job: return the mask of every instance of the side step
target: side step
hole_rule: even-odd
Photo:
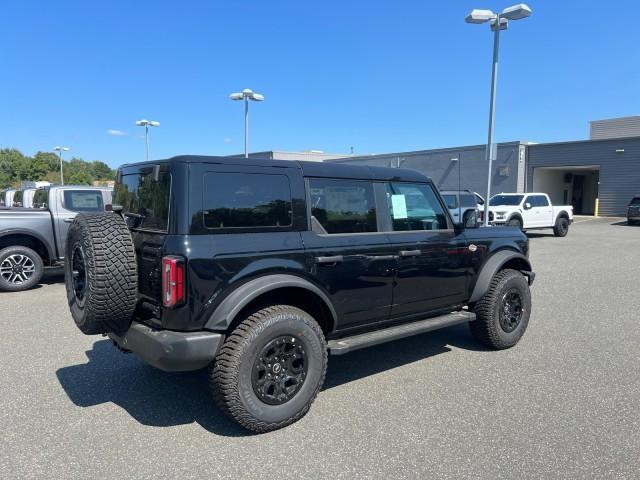
[[[476,314],[464,310],[409,323],[403,324],[348,337],[328,341],[329,353],[332,355],[340,355],[348,353],[355,350],[376,345],[446,327],[475,320]]]

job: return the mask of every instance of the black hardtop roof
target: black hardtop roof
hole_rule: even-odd
[[[301,170],[304,176],[337,178],[396,181],[431,182],[430,178],[417,171],[408,169],[334,163],[285,160],[278,160],[255,158],[184,155],[161,160],[121,165],[121,169],[140,166],[162,164],[195,163],[252,166],[297,169]]]

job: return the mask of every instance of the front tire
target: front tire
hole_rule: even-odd
[[[557,219],[553,229],[555,237],[564,237],[567,235],[569,228],[569,223],[568,219],[564,217],[561,217]]]
[[[223,412],[246,429],[260,433],[275,430],[296,422],[306,414],[323,384],[327,366],[327,345],[321,328],[309,314],[295,307],[284,305],[278,305],[265,308],[251,315],[239,324],[228,337],[209,370],[209,382],[214,399]]]
[[[495,275],[487,292],[475,305],[476,320],[469,323],[471,333],[475,339],[486,346],[496,349],[505,349],[514,346],[525,333],[531,312],[531,299],[529,285],[524,275],[516,270],[505,269]]]
[[[44,272],[44,264],[42,259],[38,253],[28,247],[20,246],[11,246],[0,250],[0,291],[14,292],[28,290],[40,282]]]
[[[511,219],[507,222],[507,226],[513,227],[518,229],[521,230],[522,230],[523,226],[523,224],[521,220],[517,217]]]

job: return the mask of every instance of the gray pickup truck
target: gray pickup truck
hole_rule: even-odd
[[[22,208],[0,209],[0,291],[20,291],[28,289],[40,282],[45,267],[54,266],[63,259],[67,232],[77,213],[84,212],[103,212],[111,202],[111,190],[107,188],[69,185],[40,188],[34,194],[32,208]]]

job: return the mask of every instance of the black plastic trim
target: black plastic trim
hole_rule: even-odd
[[[504,264],[513,259],[520,259],[527,267],[525,270],[535,277],[532,271],[529,260],[522,254],[509,250],[500,250],[492,255],[485,263],[479,274],[474,288],[469,300],[469,304],[478,301],[487,291],[495,274],[501,269]],[[531,276],[528,276],[530,285],[532,283]]]
[[[331,313],[333,322],[333,330],[337,324],[337,315],[329,298],[319,287],[304,279],[293,275],[281,274],[274,274],[254,279],[240,286],[225,298],[213,313],[205,325],[205,329],[212,330],[226,330],[239,312],[253,300],[261,295],[280,288],[293,287],[303,288],[317,295],[324,303],[328,308]]]
[[[170,372],[179,371],[189,371],[196,370],[206,367],[215,357],[225,338],[222,334],[207,331],[187,332],[180,332],[165,330],[157,330],[138,322],[133,322],[129,329],[122,338],[110,332],[109,337],[121,347],[134,353],[149,364],[161,370]]]

